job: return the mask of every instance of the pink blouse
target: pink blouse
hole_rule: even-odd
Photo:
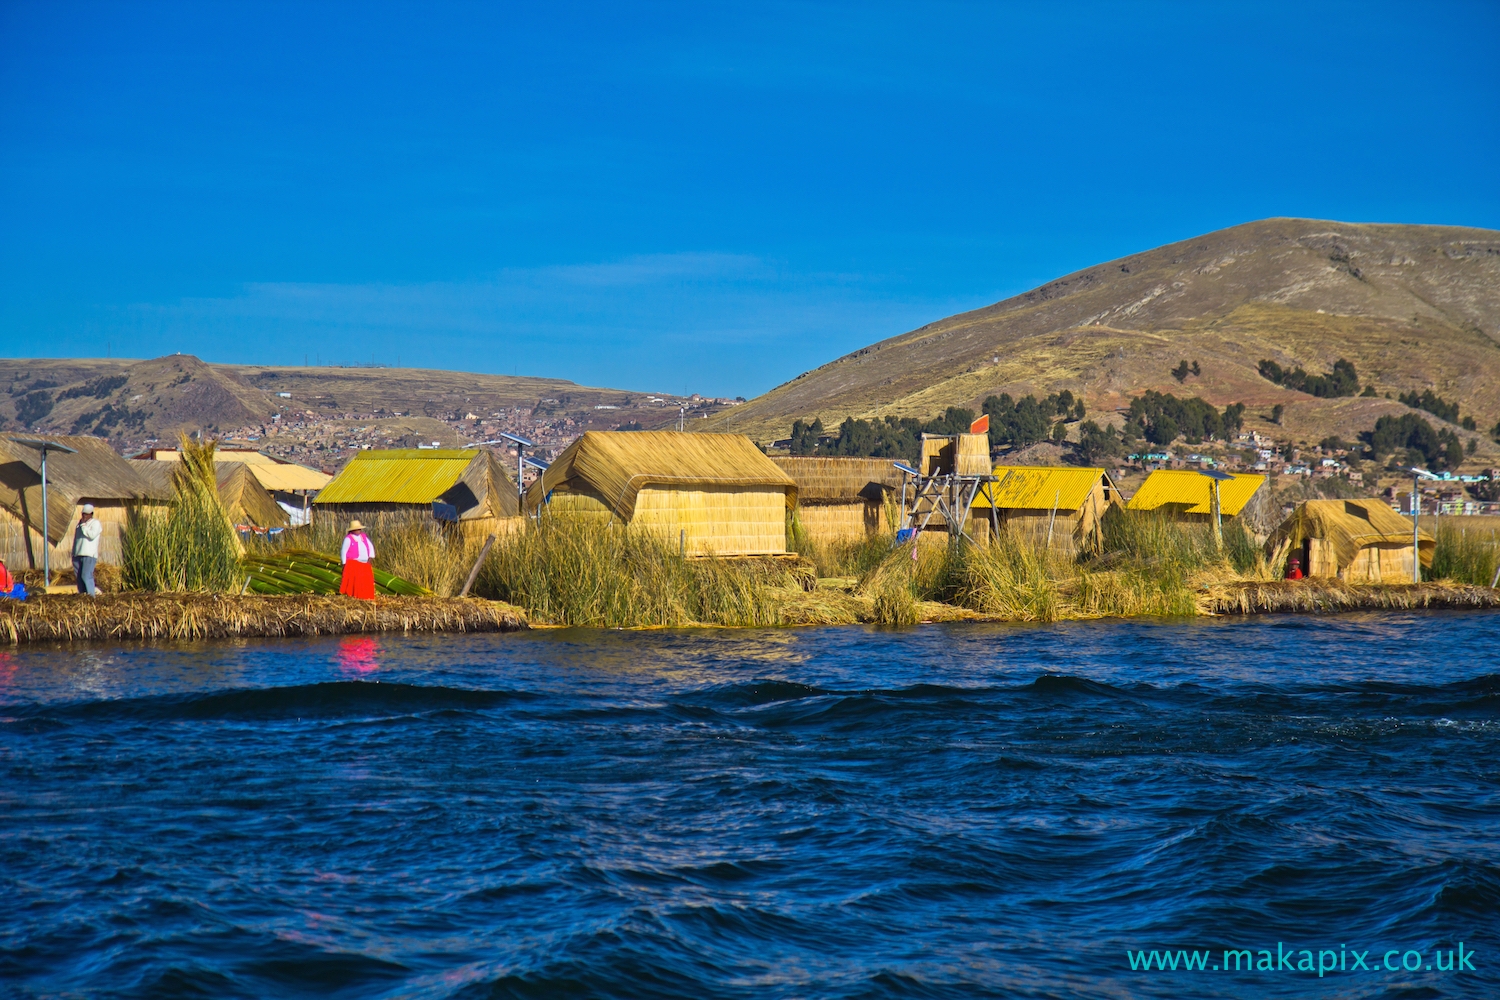
[[[347,534],[343,542],[341,554],[342,562],[355,561],[365,563],[371,562],[376,554],[372,541],[362,532],[352,532]]]

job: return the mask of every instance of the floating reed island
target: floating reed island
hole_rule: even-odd
[[[1208,587],[1197,599],[1200,613],[1214,615],[1244,615],[1274,613],[1324,613],[1365,610],[1488,609],[1500,607],[1500,591],[1484,586],[1438,581],[1402,585],[1398,584],[1373,585],[1345,584],[1335,580],[1308,579],[1299,581],[1239,581]]]
[[[686,528],[668,531],[636,509],[629,516],[589,499],[588,484],[554,482],[553,502],[535,504],[534,516],[446,522],[412,511],[369,513],[367,527],[376,547],[378,599],[367,603],[336,595],[343,518],[326,515],[274,538],[238,538],[215,486],[212,445],[184,441],[170,505],[127,511],[119,573],[100,575],[117,592],[97,598],[43,594],[23,604],[0,602],[0,642],[238,638],[372,633],[493,632],[540,626],[631,628],[707,626],[744,627],[978,621],[1046,622],[1106,618],[1498,607],[1500,544],[1492,535],[1445,526],[1423,540],[1420,585],[1407,582],[1414,563],[1396,558],[1411,546],[1373,501],[1302,512],[1296,533],[1261,543],[1237,517],[1216,534],[1208,523],[1119,506],[1089,469],[1079,496],[1098,496],[1103,513],[1067,528],[1058,470],[1043,470],[1053,496],[1043,532],[1011,510],[977,541],[932,531],[898,541],[888,485],[859,483],[873,473],[861,466],[849,484],[809,480],[809,492],[855,496],[849,516],[802,519],[786,484],[753,482],[732,490],[770,490],[776,503],[711,508],[730,520],[755,516],[755,530],[707,532],[691,545]],[[1300,546],[1314,579],[1281,581],[1283,550]],[[731,539],[736,558],[720,557],[704,539]]]
[[[81,595],[38,595],[24,602],[0,601],[0,641],[16,644],[51,641],[118,640],[177,640],[339,635],[375,633],[502,632],[526,628],[526,618],[518,609],[487,600],[408,597],[392,597],[371,601],[324,595],[271,596],[200,593],[122,593],[91,598]]]

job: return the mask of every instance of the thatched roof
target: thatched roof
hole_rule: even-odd
[[[237,462],[248,465],[260,484],[268,490],[295,491],[317,491],[329,483],[333,477],[317,470],[268,455],[263,452],[241,448],[218,448],[215,454],[216,466]],[[174,448],[156,448],[135,457],[139,460],[155,461],[170,464],[179,460],[179,450]]]
[[[253,469],[244,463],[230,461],[221,463],[215,458],[215,474],[219,496],[231,520],[237,525],[248,524],[263,528],[284,527],[289,524],[289,517],[253,474]],[[169,497],[175,493],[170,478],[179,465],[176,461],[148,460],[132,460],[130,464],[140,476],[150,481],[161,495]]]
[[[816,504],[883,502],[886,493],[899,488],[902,476],[890,459],[839,457],[775,457],[770,460],[796,482],[799,503]]]
[[[1191,470],[1156,470],[1151,473],[1126,506],[1133,510],[1153,510],[1166,506],[1178,507],[1181,513],[1210,515],[1211,508],[1210,478]],[[1236,474],[1233,479],[1220,483],[1220,514],[1232,518],[1240,513],[1266,481],[1266,476],[1251,474]]]
[[[461,521],[487,517],[511,517],[519,515],[519,495],[515,482],[510,478],[506,469],[490,451],[484,450],[467,466],[457,482],[437,498],[455,506]]]
[[[789,508],[796,503],[797,485],[744,435],[663,431],[609,432],[589,431],[567,447],[526,491],[527,509],[535,509],[555,487],[577,480],[601,496],[618,517],[627,522],[633,517],[637,494],[645,486],[716,487],[774,487],[785,491]]]
[[[1412,545],[1413,525],[1410,519],[1394,512],[1386,503],[1377,499],[1354,500],[1312,500],[1301,503],[1266,540],[1266,552],[1273,557],[1282,546],[1299,546],[1307,538],[1322,539],[1332,544],[1341,570],[1354,560],[1360,549],[1371,544]],[[1431,563],[1435,545],[1431,536],[1424,531],[1419,533],[1418,553],[1423,566]]]
[[[215,472],[219,496],[231,520],[237,525],[247,524],[262,528],[289,526],[289,517],[255,476],[251,468],[243,463],[229,462],[221,465],[216,462]]]
[[[48,510],[47,515],[49,542],[60,542],[73,517],[76,507],[85,502],[117,502],[133,500],[164,500],[169,496],[140,474],[102,439],[82,436],[0,434],[0,506],[39,532],[42,524],[41,503],[40,457],[39,450],[13,442],[12,437],[44,440],[73,448],[76,454],[48,451]]]
[[[1060,512],[1071,512],[1083,507],[1094,488],[1102,482],[1112,491],[1117,489],[1103,468],[1084,467],[996,466],[992,473],[1001,480],[992,486],[996,509],[1033,509],[1050,510],[1055,505]],[[976,496],[973,506],[988,508],[991,503],[982,495]]]

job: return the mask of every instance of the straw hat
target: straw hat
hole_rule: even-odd
[[[363,526],[360,520],[355,519],[350,522],[349,531],[354,531],[363,530]]]

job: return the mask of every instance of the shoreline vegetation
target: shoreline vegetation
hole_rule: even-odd
[[[496,538],[479,564],[469,597],[456,598],[485,550],[487,527],[439,523],[424,514],[374,514],[366,527],[377,548],[377,567],[399,583],[398,594],[365,602],[326,593],[290,593],[302,573],[310,589],[327,591],[345,525],[329,516],[271,539],[238,540],[212,491],[212,445],[184,442],[184,470],[175,483],[179,499],[167,514],[132,517],[126,528],[123,571],[109,578],[119,590],[94,599],[48,594],[0,607],[0,642],[100,639],[178,639],[400,632],[501,631],[548,625],[632,628],[708,626],[741,627],[868,624],[894,626],[950,621],[1050,622],[1115,617],[1185,617],[1271,613],[1500,607],[1500,593],[1490,587],[1500,556],[1493,534],[1441,527],[1429,579],[1419,584],[1349,585],[1333,580],[1283,581],[1245,528],[1230,521],[1217,544],[1208,525],[1174,521],[1152,512],[1114,510],[1103,522],[1103,552],[1073,559],[1003,533],[991,542],[971,543],[932,533],[898,545],[892,530],[861,540],[821,544],[809,538],[794,515],[787,520],[788,557],[736,559],[686,557],[672,539],[628,526],[554,516],[522,521]]]

